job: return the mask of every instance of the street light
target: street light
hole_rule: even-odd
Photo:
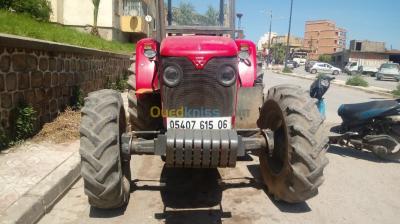
[[[291,29],[292,12],[293,6],[293,0],[291,0],[290,14],[289,21],[289,26],[287,38],[286,52],[285,59],[285,68],[287,68],[287,63],[289,51],[289,44]]]
[[[242,29],[241,28],[241,19],[243,16],[243,14],[241,13],[237,13],[236,15],[238,19],[238,30]]]

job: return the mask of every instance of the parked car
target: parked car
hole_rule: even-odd
[[[386,63],[382,64],[378,71],[376,75],[377,80],[389,79],[393,79],[397,81],[400,81],[400,68],[399,64],[395,63]]]
[[[310,72],[313,74],[320,73],[325,73],[329,74],[338,75],[342,72],[341,69],[338,68],[331,65],[327,63],[316,63],[310,68]]]
[[[299,65],[296,61],[288,60],[287,63],[287,67],[290,68],[295,68],[299,67]]]
[[[305,64],[305,70],[306,72],[310,72],[310,68],[313,67],[314,64],[318,62],[316,61],[307,61]]]

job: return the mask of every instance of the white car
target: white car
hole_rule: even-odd
[[[376,74],[377,81],[378,80],[389,79],[393,79],[397,81],[400,81],[400,68],[399,64],[393,63],[383,63]]]
[[[340,68],[335,67],[327,63],[316,63],[311,67],[310,72],[310,73],[314,74],[319,73],[325,73],[329,74],[338,75],[342,72]]]

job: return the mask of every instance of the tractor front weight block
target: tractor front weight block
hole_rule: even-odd
[[[243,157],[246,151],[265,150],[272,150],[270,147],[274,145],[271,138],[264,133],[272,133],[268,130],[257,130],[261,134],[256,134],[251,137],[243,137],[237,133],[243,132],[240,130],[199,130],[177,129],[171,129],[163,134],[159,133],[156,138],[149,140],[138,136],[144,136],[147,134],[157,134],[154,132],[148,132],[144,133],[136,132],[124,133],[121,138],[122,144],[122,153],[124,160],[129,161],[131,155],[135,154],[142,155],[154,155],[165,156],[165,162],[167,167],[204,168],[231,167],[236,167],[237,157]]]

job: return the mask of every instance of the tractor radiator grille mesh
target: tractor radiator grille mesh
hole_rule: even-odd
[[[183,72],[183,79],[178,86],[171,88],[162,84],[161,90],[162,92],[163,108],[168,110],[184,108],[191,110],[199,110],[203,113],[191,115],[193,117],[210,117],[205,110],[214,110],[213,116],[228,117],[234,115],[236,98],[237,84],[227,87],[220,85],[217,79],[218,68],[223,64],[227,64],[232,66],[237,69],[237,58],[215,58],[210,60],[202,70],[197,70],[191,61],[184,57],[168,57],[162,59],[162,64],[170,62],[180,65]]]

